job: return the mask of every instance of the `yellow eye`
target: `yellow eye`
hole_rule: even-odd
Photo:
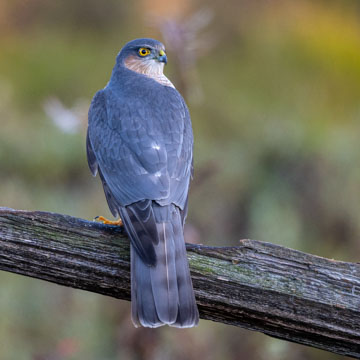
[[[140,48],[138,52],[140,56],[146,56],[150,54],[150,50],[147,48]]]

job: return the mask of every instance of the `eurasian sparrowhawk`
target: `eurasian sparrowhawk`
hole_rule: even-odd
[[[157,327],[166,324],[178,327],[191,327],[198,324],[199,318],[187,260],[183,232],[184,223],[187,213],[187,208],[189,185],[192,174],[193,148],[193,137],[189,111],[182,97],[173,85],[163,73],[164,65],[167,61],[164,45],[158,41],[151,39],[137,39],[126,44],[118,54],[111,78],[105,88],[97,92],[92,101],[89,112],[89,121],[87,137],[87,151],[88,163],[93,175],[99,173],[110,210],[114,216],[120,216],[131,241],[131,282],[132,318],[135,326]]]

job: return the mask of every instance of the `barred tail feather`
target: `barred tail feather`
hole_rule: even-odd
[[[191,280],[183,235],[183,227],[179,209],[172,205],[163,207],[153,204],[153,208],[159,237],[159,241],[154,247],[156,255],[156,265],[150,266],[144,263],[133,246],[131,248],[131,285],[132,307],[132,320],[136,326],[157,327],[165,324],[177,327],[190,327],[198,325],[199,317]]]
[[[183,237],[183,229],[181,224],[179,224],[178,230],[180,229],[181,236],[175,234],[175,240],[177,240],[175,246],[177,250],[176,263],[177,282],[178,286],[179,300],[179,310],[177,319],[173,326],[180,327],[192,327],[197,325],[199,321],[199,314],[195,299],[192,282],[190,275],[189,265],[187,260],[185,243]]]

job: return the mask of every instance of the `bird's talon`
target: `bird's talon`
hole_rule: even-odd
[[[94,219],[94,221],[100,222],[104,224],[118,226],[123,226],[123,222],[122,221],[120,217],[118,220],[113,221],[109,220],[106,218],[102,216],[96,216]]]

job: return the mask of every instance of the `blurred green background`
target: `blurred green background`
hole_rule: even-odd
[[[322,256],[348,261],[359,261],[360,253],[360,2],[353,0],[322,1],[178,0],[170,2],[165,0],[131,2],[87,0],[0,0],[0,205],[20,209],[52,211],[90,219],[99,214],[110,216],[99,180],[92,178],[86,164],[85,139],[88,106],[95,92],[107,84],[117,53],[125,42],[138,37],[155,37],[166,42],[169,62],[165,72],[187,99],[192,117],[195,139],[195,177],[190,194],[190,207],[186,230],[187,241],[218,245],[236,245],[241,238],[251,238],[272,242]],[[236,328],[205,321],[196,329],[134,329],[130,322],[130,303],[2,272],[0,276],[0,360],[151,359],[339,359],[343,357]]]

